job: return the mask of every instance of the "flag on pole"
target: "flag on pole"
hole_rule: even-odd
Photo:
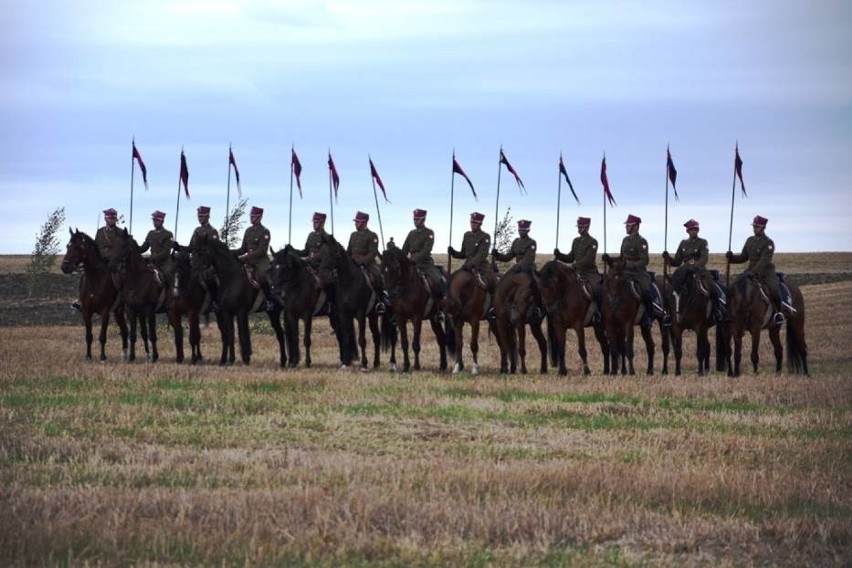
[[[673,163],[669,148],[667,146],[667,166],[668,178],[672,185],[674,192],[674,196],[677,201],[679,201],[679,197],[677,193],[676,188],[677,171]]]
[[[478,197],[476,193],[473,185],[470,179],[459,164],[453,155],[453,161],[452,170],[454,174],[459,174],[466,180],[469,185],[476,200],[478,200]]]
[[[189,174],[186,159],[183,150],[181,152],[180,175],[180,181],[184,187],[186,197],[189,198],[188,184]]]
[[[143,182],[147,191],[148,188],[147,173],[147,169],[141,156],[135,145],[135,141],[132,141],[132,159],[136,160],[140,168],[142,174]]]
[[[233,153],[231,148],[229,146],[229,166],[232,166],[235,174],[235,177],[239,195],[241,198],[241,191],[240,176],[236,161]]]
[[[747,193],[745,189],[742,174],[742,170],[743,162],[739,154],[738,149],[738,143],[735,148],[735,172],[740,181],[741,185],[741,189],[743,197],[747,197]]]
[[[340,181],[339,176],[331,155],[329,150],[328,159],[328,165],[330,172],[332,184],[334,191],[335,201],[337,201],[338,193],[338,189]]]
[[[371,175],[382,191],[385,201],[388,202],[390,201],[387,199],[385,188],[383,183],[370,157],[369,161],[371,173]]]
[[[302,171],[302,167],[299,158],[295,152],[294,148],[291,148],[291,164],[292,172],[294,173],[299,191],[300,198],[303,198],[301,182],[300,179],[300,175]]]
[[[508,161],[501,147],[500,154],[500,163],[505,164],[509,172],[512,173],[520,189],[526,194],[526,191],[523,183],[516,171],[513,167]]]
[[[605,159],[605,155],[602,160],[601,168],[601,172],[600,176],[605,196],[609,203],[611,207],[615,205],[615,201],[611,193],[608,180],[607,173],[607,168]]]
[[[570,180],[565,166],[563,160],[561,153],[560,152],[559,163],[559,171],[566,181],[577,203],[580,204],[580,201],[576,193]]]

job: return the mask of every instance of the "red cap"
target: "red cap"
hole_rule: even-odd
[[[250,216],[262,216],[264,211],[263,208],[258,208],[260,207],[253,206],[250,211]]]
[[[369,221],[369,214],[368,214],[364,212],[358,211],[355,216],[354,220],[352,221],[359,222],[365,222]]]
[[[763,217],[759,215],[758,215],[753,218],[752,226],[763,227],[765,227],[768,222],[768,219]]]
[[[152,213],[152,219],[163,221],[166,215],[165,213],[158,210]]]
[[[629,214],[626,221],[625,220],[625,225],[631,225],[641,223],[641,218],[633,215]]]
[[[413,212],[413,216],[414,220],[421,220],[426,218],[427,212],[426,210],[420,209],[415,209]]]
[[[326,220],[326,214],[324,213],[319,212],[315,212],[312,217],[312,221],[317,222],[322,222]]]
[[[699,222],[693,219],[689,219],[684,225],[684,227],[688,230],[695,229],[699,229]]]
[[[209,215],[211,210],[209,206],[199,206],[197,209],[197,213],[199,216],[202,215]]]
[[[577,222],[577,226],[580,227],[587,227],[590,225],[591,219],[586,217],[578,217]]]
[[[531,221],[527,220],[519,220],[518,223],[518,229],[521,230],[529,230],[529,229],[531,225]]]
[[[104,216],[108,218],[113,218],[117,217],[117,212],[114,208],[110,208],[103,211]]]
[[[479,223],[481,224],[484,219],[485,215],[482,214],[478,212],[472,212],[470,216],[470,221],[473,222]]]

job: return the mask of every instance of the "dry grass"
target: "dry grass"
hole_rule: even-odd
[[[110,335],[107,364],[83,362],[82,328],[52,327],[0,328],[0,555],[7,564],[123,564],[496,565],[845,565],[852,556],[852,393],[848,347],[852,342],[852,282],[805,287],[813,378],[773,375],[764,336],[762,374],[731,380],[720,374],[697,378],[691,354],[683,377],[496,376],[496,345],[485,340],[480,355],[487,375],[456,377],[429,372],[406,375],[338,371],[332,337],[323,323],[315,336],[315,369],[279,370],[273,338],[257,333],[253,366],[175,366],[169,332],[161,340],[162,363],[118,363],[118,337]],[[204,330],[205,355],[216,355],[214,327]],[[430,370],[436,366],[436,352],[427,338],[423,358]],[[599,352],[591,347],[592,369],[600,370]],[[571,353],[570,371],[578,370],[577,354]]]

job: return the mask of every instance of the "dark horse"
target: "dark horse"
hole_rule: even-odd
[[[633,348],[634,326],[639,323],[642,313],[640,309],[643,305],[639,297],[638,285],[633,283],[624,269],[624,263],[620,260],[612,260],[608,262],[609,269],[604,278],[602,310],[607,337],[609,342],[611,363],[610,372],[614,376],[620,369],[622,374],[635,375],[633,360],[634,353]],[[655,347],[650,325],[640,327],[648,358],[647,375],[653,375]],[[662,338],[666,341],[666,333]]]
[[[592,318],[595,308],[592,298],[592,289],[584,289],[585,284],[581,283],[575,270],[557,261],[550,261],[545,264],[540,273],[540,286],[547,314],[547,324],[551,363],[558,366],[559,375],[567,375],[567,369],[565,361],[566,353],[566,338],[568,329],[573,329],[577,335],[578,353],[582,361],[584,375],[590,374],[587,358],[585,328],[591,326],[600,345],[604,363],[604,374],[610,374],[609,344],[605,334],[603,322],[592,323]]]
[[[739,376],[742,356],[742,339],[745,332],[750,332],[752,341],[751,360],[754,372],[758,372],[760,334],[762,329],[768,329],[770,340],[772,342],[776,361],[776,374],[780,374],[782,365],[783,349],[780,337],[780,327],[773,322],[773,308],[766,294],[762,291],[758,282],[751,278],[738,278],[728,290],[729,300],[728,311],[730,322],[729,331],[734,343],[733,354],[733,366],[728,352],[728,376]],[[803,297],[799,288],[786,280],[781,280],[789,289],[792,307],[797,311],[786,314],[788,361],[788,372],[809,374],[807,363],[807,348],[804,331],[805,319],[805,309]]]
[[[368,320],[373,339],[374,349],[373,368],[378,368],[380,363],[380,347],[390,347],[393,332],[387,312],[382,318],[382,326],[384,333],[380,330],[379,317],[373,308],[377,299],[374,291],[368,282],[366,274],[361,268],[347,253],[341,244],[329,234],[327,243],[329,252],[323,260],[338,275],[334,284],[335,304],[335,329],[340,351],[340,361],[343,368],[349,367],[359,352],[356,348],[354,322],[358,321],[358,346],[360,350],[361,369],[368,369],[368,361],[366,353],[366,325]]]
[[[189,326],[189,340],[191,351],[191,363],[194,364],[202,359],[200,343],[201,336],[200,327],[200,316],[205,310],[205,299],[209,305],[208,293],[201,281],[200,275],[194,274],[191,268],[190,255],[186,248],[181,248],[171,254],[174,262],[174,271],[169,282],[167,294],[167,306],[169,322],[174,332],[176,355],[176,361],[182,364],[184,357],[182,317],[186,314]]]
[[[128,332],[124,313],[119,309],[120,297],[119,287],[108,265],[108,260],[102,257],[94,240],[84,233],[68,229],[71,235],[61,266],[63,272],[68,275],[79,266],[83,265],[84,275],[84,284],[80,294],[81,309],[85,326],[86,358],[91,360],[92,328],[92,316],[97,313],[101,321],[101,329],[99,337],[100,347],[100,360],[106,360],[105,349],[110,312],[114,312],[121,336],[123,355],[126,359],[128,344]]]
[[[444,329],[433,317],[439,308],[434,301],[423,276],[401,250],[392,246],[382,253],[382,270],[385,287],[391,301],[391,310],[400,334],[404,360],[403,365],[403,372],[410,371],[409,345],[407,322],[411,321],[413,330],[412,348],[414,355],[414,370],[420,370],[421,333],[423,318],[429,320],[440,350],[440,370],[444,372],[447,368],[446,338]],[[391,371],[396,369],[395,350],[392,346],[391,357]]]
[[[157,346],[156,315],[159,306],[164,304],[164,286],[156,280],[154,274],[141,254],[139,245],[127,231],[123,229],[123,238],[118,239],[111,262],[114,267],[122,266],[119,276],[121,283],[121,293],[126,314],[130,324],[128,361],[135,361],[136,355],[135,349],[137,325],[139,325],[146,355],[152,362],[156,362],[159,357]]]
[[[305,260],[297,255],[289,244],[273,254],[272,285],[272,292],[276,299],[283,302],[284,326],[290,367],[296,367],[300,362],[298,321],[302,320],[304,328],[305,367],[309,368],[312,364],[311,351],[312,342],[311,338],[313,318],[318,315],[325,300],[325,295],[316,276],[311,272]]]
[[[692,330],[696,335],[696,352],[698,363],[697,375],[706,375],[710,369],[710,358],[711,350],[709,338],[709,329],[717,324],[712,313],[712,303],[710,295],[715,294],[714,290],[705,290],[700,274],[694,268],[679,268],[671,279],[672,285],[665,295],[666,301],[673,316],[670,331],[675,360],[675,375],[680,375],[683,350],[683,331]],[[717,350],[717,370],[724,370],[726,361],[726,326],[716,326]]]
[[[248,276],[245,266],[235,256],[222,241],[211,239],[204,236],[192,254],[200,254],[203,262],[212,266],[219,281],[216,301],[218,305],[217,320],[222,340],[222,347],[220,365],[233,363],[235,359],[234,319],[237,324],[241,358],[244,364],[249,364],[252,353],[250,331],[248,318],[250,313],[263,310],[267,312],[279,345],[280,365],[284,367],[287,363],[283,330],[280,319],[282,309],[279,303],[272,302],[273,308],[267,311],[261,290],[255,287]]]
[[[480,322],[485,316],[487,292],[485,286],[479,282],[479,277],[469,270],[463,268],[454,272],[449,279],[447,297],[444,302],[444,311],[448,319],[446,323],[447,339],[447,347],[451,356],[455,356],[454,374],[462,372],[464,368],[463,356],[463,327],[465,323],[469,323],[471,328],[470,346],[473,362],[471,373],[476,376],[479,372],[478,355],[479,346],[478,341]]]
[[[528,326],[538,345],[541,356],[540,373],[547,374],[547,343],[541,329],[542,315],[534,313],[540,299],[531,273],[527,271],[517,271],[502,278],[497,286],[494,297],[494,304],[496,315],[495,327],[500,351],[500,373],[516,373],[520,358],[520,372],[526,375],[526,326]]]

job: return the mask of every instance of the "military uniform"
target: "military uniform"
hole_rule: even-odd
[[[328,256],[328,240],[330,236],[322,227],[313,231],[308,235],[304,249],[295,251],[300,257],[306,258],[306,262],[317,271],[324,285],[332,283],[336,281],[336,271],[325,262]]]
[[[625,274],[637,281],[643,294],[647,296],[649,293],[651,281],[650,275],[647,271],[647,266],[649,262],[648,247],[647,241],[637,232],[625,237],[622,242],[620,254],[625,268]]]
[[[115,249],[123,239],[124,232],[116,226],[111,227],[107,225],[98,229],[96,233],[95,240],[100,253],[104,259],[110,259]]]
[[[601,276],[596,264],[596,259],[598,244],[597,240],[586,233],[575,238],[572,243],[571,251],[567,254],[563,254],[557,250],[555,254],[556,259],[567,264],[571,264],[577,274],[586,279],[591,283],[595,284],[599,283]]]
[[[443,290],[443,277],[440,271],[435,264],[431,254],[434,243],[434,231],[424,225],[410,231],[407,236],[402,246],[402,252],[408,256],[416,266],[429,280],[434,291],[438,293]]]
[[[773,298],[780,299],[780,287],[774,264],[772,260],[774,252],[774,241],[764,234],[759,234],[748,238],[740,254],[734,254],[729,259],[731,263],[736,264],[748,262],[748,268],[736,279],[752,276],[758,276],[768,287]]]
[[[270,234],[268,229],[258,222],[257,224],[253,224],[246,229],[241,246],[233,252],[241,257],[245,264],[254,267],[256,276],[259,278],[267,273],[271,267],[268,252],[270,241]]]
[[[706,267],[709,257],[709,251],[707,241],[696,236],[681,241],[674,257],[669,257],[669,264],[674,267],[680,267],[673,275],[673,282],[677,283],[681,281],[685,278],[687,272],[691,269],[698,273],[704,283],[707,290],[712,292],[714,288],[712,275]]]
[[[515,259],[516,263],[506,272],[506,276],[519,271],[535,271],[536,252],[537,242],[526,234],[513,240],[509,253],[501,253],[495,249],[493,257],[499,261],[504,262]]]
[[[370,275],[375,286],[381,284],[381,273],[376,260],[378,256],[378,235],[365,227],[364,229],[354,231],[350,236],[347,252],[354,261],[365,268]]]
[[[192,254],[191,261],[191,269],[196,272],[205,268],[199,255],[195,252],[201,241],[205,236],[209,239],[215,240],[219,240],[218,232],[209,223],[205,223],[198,226],[194,231],[189,244],[189,248]]]
[[[465,232],[462,243],[462,247],[460,251],[452,249],[448,252],[453,258],[462,259],[466,261],[463,268],[474,269],[480,272],[489,284],[493,278],[493,270],[487,258],[489,253],[491,240],[489,235],[480,229]]]
[[[173,241],[173,236],[170,231],[161,228],[149,231],[144,242],[143,242],[139,251],[143,253],[150,249],[151,253],[150,258],[150,262],[161,269],[164,263],[168,260]]]

